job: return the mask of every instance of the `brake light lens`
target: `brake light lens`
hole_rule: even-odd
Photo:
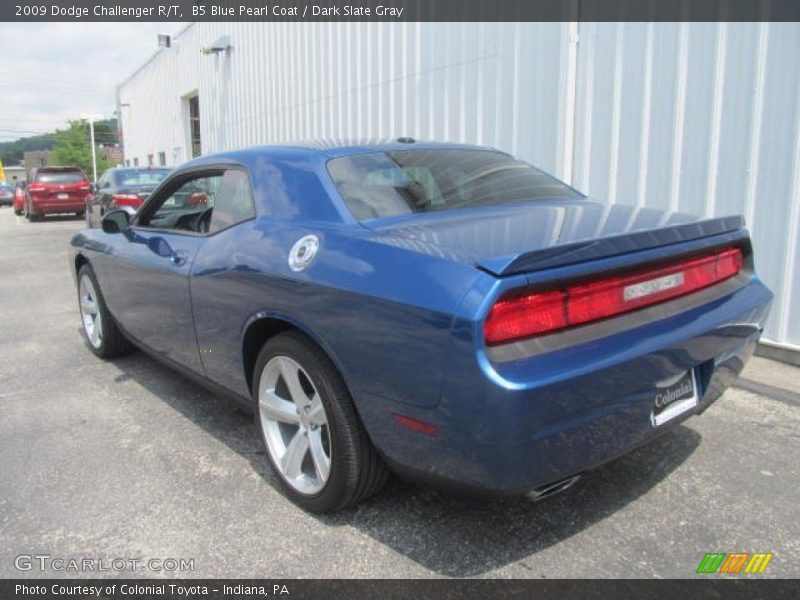
[[[744,260],[740,248],[731,248],[716,254],[682,261],[666,266],[606,278],[591,282],[569,285],[561,289],[512,296],[499,300],[492,308],[485,322],[484,335],[487,344],[499,344],[522,338],[541,335],[615,316],[694,292],[731,278],[740,272]]]
[[[47,189],[46,188],[43,184],[39,183],[31,183],[28,187],[28,191],[31,192],[39,192],[44,191]]]
[[[131,207],[136,208],[142,204],[143,200],[136,195],[128,194],[116,194],[112,195],[112,199],[117,206],[127,206]]]

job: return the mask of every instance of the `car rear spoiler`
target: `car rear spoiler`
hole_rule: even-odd
[[[576,242],[544,248],[528,252],[496,257],[481,260],[476,264],[480,268],[496,276],[505,276],[582,262],[679,243],[740,230],[744,228],[744,219],[740,216],[728,216],[652,229],[644,230],[603,238]]]

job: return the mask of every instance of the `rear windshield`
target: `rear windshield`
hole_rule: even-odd
[[[61,184],[81,182],[86,180],[86,179],[82,172],[77,170],[75,171],[39,171],[36,176],[36,181],[40,183],[56,183]]]
[[[114,179],[117,186],[128,186],[151,185],[155,185],[159,183],[169,174],[169,170],[137,170],[132,169],[128,170],[122,170],[114,172]]]
[[[349,156],[332,159],[327,165],[330,174],[353,215],[360,220],[397,216],[412,213],[543,199],[582,197],[578,192],[536,168],[498,152],[474,150],[410,150]]]

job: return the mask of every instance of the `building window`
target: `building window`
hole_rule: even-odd
[[[134,167],[138,167],[139,166],[139,162],[138,158],[134,158],[133,161],[133,165]]]
[[[191,152],[193,158],[200,156],[201,152],[200,118],[199,96],[195,96],[188,99],[189,107],[189,119],[191,142]]]
[[[126,167],[130,167],[131,162],[130,159],[126,159],[125,161],[125,165]]]
[[[162,151],[163,152],[159,152],[159,165],[163,167],[164,166],[166,166],[166,153]]]

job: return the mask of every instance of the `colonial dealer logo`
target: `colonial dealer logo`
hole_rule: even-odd
[[[685,381],[677,387],[658,392],[655,397],[655,406],[661,408],[680,398],[693,393],[693,387],[691,381]]]

